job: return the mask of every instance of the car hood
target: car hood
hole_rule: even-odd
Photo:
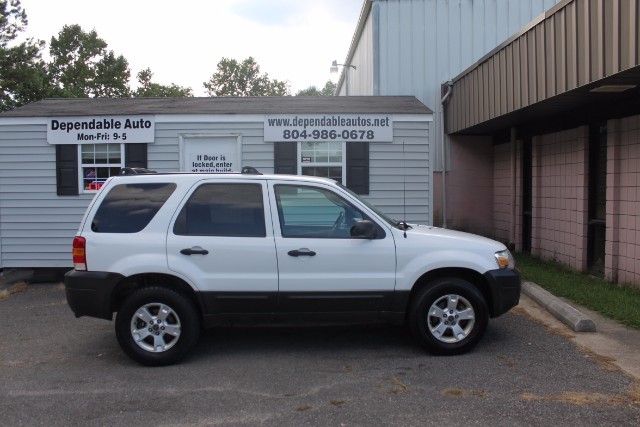
[[[506,249],[505,245],[497,241],[481,236],[465,232],[458,231],[435,227],[415,224],[409,224],[412,228],[406,230],[408,239],[412,236],[422,238],[422,236],[441,239],[448,241],[453,244],[480,246],[486,246],[498,251]]]

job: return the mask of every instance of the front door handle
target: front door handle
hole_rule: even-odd
[[[194,246],[196,247],[181,249],[180,253],[184,255],[196,255],[194,254],[206,255],[210,252],[209,251],[198,246]]]
[[[288,252],[288,255],[295,257],[304,256],[315,256],[316,252],[308,250],[309,249],[302,249],[298,250],[292,250]]]

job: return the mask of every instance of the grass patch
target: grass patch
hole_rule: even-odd
[[[613,284],[602,279],[574,271],[557,263],[542,261],[527,254],[519,253],[515,255],[518,268],[522,274],[523,281],[532,281],[558,297],[562,297],[602,314],[623,324],[640,330],[640,288]]]

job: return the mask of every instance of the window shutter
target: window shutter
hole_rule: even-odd
[[[62,196],[77,195],[79,194],[78,183],[78,145],[66,144],[60,144],[55,146],[56,148],[56,177],[57,195]]]
[[[364,195],[369,194],[369,142],[363,141],[346,142],[346,186],[357,194]]]
[[[125,144],[125,167],[140,168],[148,168],[147,153],[147,144],[141,143],[133,143],[131,144]]]
[[[274,170],[275,174],[288,174],[297,175],[297,142],[274,142]]]

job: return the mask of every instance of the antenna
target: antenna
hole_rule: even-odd
[[[403,161],[403,213],[404,233],[403,235],[406,240],[407,235],[406,231],[407,229],[406,216],[406,166],[405,143],[404,139],[402,143]]]

